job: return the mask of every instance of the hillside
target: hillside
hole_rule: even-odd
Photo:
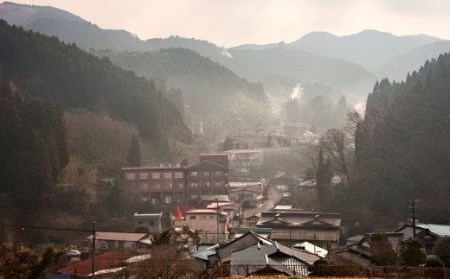
[[[164,80],[167,88],[181,88],[183,103],[187,106],[187,111],[198,121],[202,121],[206,129],[210,129],[213,124],[224,128],[239,127],[252,127],[263,120],[272,117],[267,97],[261,85],[250,83],[236,75],[226,68],[190,50],[181,48],[170,48],[157,51],[140,53],[134,52],[122,52],[100,51],[94,53],[101,56],[106,55],[113,63],[127,70],[132,70],[136,73],[149,79]],[[243,110],[247,112],[247,117],[243,117]],[[193,122],[193,126],[197,127],[198,123]],[[240,107],[245,102],[246,107]]]
[[[397,56],[405,53],[421,45],[437,41],[440,39],[424,35],[410,36],[396,36],[389,33],[372,30],[366,30],[358,33],[346,36],[336,36],[332,34],[324,32],[314,32],[306,35],[296,41],[286,44],[286,48],[297,49],[335,59],[342,59],[357,64],[374,73],[378,70],[385,64]]]
[[[386,64],[378,71],[377,76],[384,78],[388,78],[391,80],[403,81],[408,73],[411,73],[415,70],[419,69],[422,64],[427,60],[435,59],[440,55],[446,53],[450,51],[450,41],[439,41],[435,42],[422,45],[394,58]]]
[[[281,48],[282,44],[276,44],[262,47],[263,52],[259,52],[259,49],[225,49],[207,41],[176,36],[165,38],[155,38],[144,41],[137,38],[125,31],[103,30],[92,24],[83,20],[72,21],[72,17],[79,18],[66,12],[48,7],[31,6],[8,3],[2,3],[0,7],[0,16],[29,29],[60,38],[64,42],[70,43],[74,42],[83,49],[107,49],[115,51],[154,51],[169,48],[184,48],[189,49],[230,69],[238,75],[252,82],[263,84],[266,93],[279,101],[284,101],[294,86],[300,82],[322,83],[326,86],[337,87],[336,92],[343,90],[350,96],[354,95],[358,98],[365,95],[375,80],[366,70],[352,64],[325,58],[305,52]],[[330,69],[341,69],[344,73],[335,75]],[[30,14],[30,9],[35,14],[29,21],[25,15]],[[276,70],[272,69],[272,62],[276,62]],[[274,52],[273,48],[278,48]],[[292,55],[292,60],[288,59]]]
[[[374,216],[390,216],[383,221],[393,223],[407,219],[408,213],[407,203],[413,199],[420,199],[418,218],[428,222],[438,222],[447,219],[450,214],[450,174],[450,151],[448,141],[450,134],[450,66],[450,54],[444,54],[437,59],[427,63],[417,72],[407,77],[405,82],[391,84],[387,79],[376,84],[368,99],[365,120],[359,124],[356,133],[356,145],[357,179],[354,186],[362,207],[371,211]]]
[[[14,27],[10,27],[5,21],[0,21],[0,67],[11,79],[24,94],[34,97],[59,103],[65,108],[81,108],[110,114],[113,118],[117,118],[136,125],[142,137],[151,143],[156,148],[161,148],[167,145],[168,134],[175,130],[184,135],[183,139],[189,140],[189,133],[183,122],[180,114],[172,103],[165,98],[162,93],[155,89],[154,85],[145,79],[136,77],[133,73],[125,71],[114,65],[106,59],[100,59],[84,52],[74,45],[66,45],[60,42],[55,38],[51,38]]]

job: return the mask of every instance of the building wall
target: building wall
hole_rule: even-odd
[[[226,214],[220,213],[219,220],[219,234],[217,234],[217,212],[205,213],[192,213],[186,212],[186,224],[190,229],[194,230],[199,230],[199,234],[201,238],[201,243],[207,243],[211,244],[219,242],[224,243],[226,242],[228,233],[226,229],[227,218]]]
[[[228,181],[229,183],[228,173],[223,170],[212,169],[210,170],[186,170],[186,199],[191,202],[198,201],[202,195],[228,195]]]
[[[229,165],[228,155],[226,154],[200,154],[199,159],[200,157],[200,162],[203,161],[208,161],[221,165],[227,169],[228,171]]]
[[[185,184],[185,169],[180,167],[170,167],[168,168],[124,168],[124,177],[126,185],[131,191],[140,195],[144,201],[149,201],[154,204],[169,204],[177,202],[184,202]]]

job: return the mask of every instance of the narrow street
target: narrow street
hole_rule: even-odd
[[[281,197],[281,194],[276,187],[270,184],[269,183],[268,193],[268,197],[266,201],[260,206],[257,208],[252,208],[250,209],[246,208],[244,212],[244,218],[248,218],[249,217],[257,214],[261,212],[269,210],[274,208],[276,204],[280,201]]]

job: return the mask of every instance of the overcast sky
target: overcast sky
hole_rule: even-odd
[[[171,35],[208,40],[220,46],[228,47],[248,43],[264,44],[283,41],[291,42],[312,31],[324,31],[339,35],[353,34],[365,29],[374,29],[399,35],[426,34],[448,39],[450,38],[450,0],[444,0],[119,0],[33,0],[9,1],[18,3],[53,6],[73,13],[104,29],[123,29],[138,35],[141,39],[164,38]]]

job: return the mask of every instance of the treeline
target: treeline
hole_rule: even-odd
[[[167,95],[179,105],[186,105],[185,114],[185,120],[196,132],[200,132],[200,121],[205,134],[215,136],[227,130],[239,127],[253,127],[258,124],[270,122],[274,119],[267,96],[262,85],[258,83],[252,83],[236,75],[225,67],[202,56],[191,50],[180,48],[171,48],[148,52],[128,52],[100,51],[90,50],[98,56],[106,56],[115,64],[125,69],[134,71],[138,75],[154,80],[157,88],[164,92],[167,91]],[[180,90],[172,90],[176,87]]]
[[[18,221],[25,223],[33,221],[39,218],[39,210],[47,203],[45,193],[48,193],[61,177],[62,171],[69,160],[65,126],[61,107],[44,101],[30,100],[15,90],[3,75],[0,79],[0,121],[1,125],[0,134],[0,193],[2,208],[2,220]]]
[[[450,93],[450,54],[445,54],[421,67],[419,71],[408,75],[405,82],[392,83],[385,79],[375,85],[373,91],[368,98],[364,120],[355,114],[351,115],[355,129],[355,148],[351,144],[350,133],[340,130],[329,130],[321,140],[317,173],[317,183],[319,199],[322,209],[340,211],[345,215],[350,229],[354,231],[368,231],[374,228],[393,227],[412,218],[410,204],[413,199],[419,199],[416,213],[420,222],[438,223],[447,222],[450,215],[450,143]]]
[[[379,215],[399,216],[407,216],[408,202],[413,199],[420,199],[419,213],[420,219],[437,222],[446,222],[450,213],[450,147],[449,143],[450,135],[450,54],[444,54],[437,59],[426,63],[419,71],[407,76],[406,81],[401,83],[391,83],[387,80],[383,80],[375,85],[374,90],[368,97],[365,119],[358,126],[356,132],[356,155],[357,171],[360,177],[365,177],[358,182],[367,198],[371,197],[369,204],[370,208]]]
[[[178,138],[190,142],[190,136],[180,114],[174,105],[170,102],[155,88],[154,84],[143,78],[138,78],[131,72],[125,71],[114,65],[107,59],[99,59],[82,51],[75,45],[66,45],[54,37],[51,38],[15,27],[8,26],[5,21],[0,21],[0,67],[14,82],[24,94],[53,101],[61,104],[65,108],[83,108],[93,111],[109,113],[113,118],[122,119],[137,126],[142,137],[153,144],[154,149],[167,150],[167,133],[175,129],[184,136]]]

